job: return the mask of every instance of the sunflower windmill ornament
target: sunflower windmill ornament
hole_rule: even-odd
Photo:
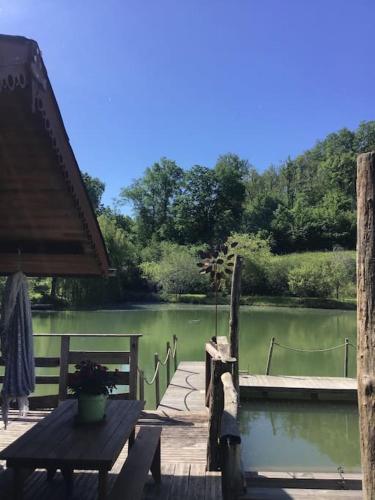
[[[207,251],[198,252],[201,259],[202,260],[196,264],[200,269],[200,274],[208,274],[210,278],[214,290],[215,304],[215,336],[217,336],[218,301],[218,291],[223,282],[226,275],[231,275],[233,272],[235,252],[233,254],[233,249],[238,246],[238,242],[233,242],[228,245],[221,245]]]

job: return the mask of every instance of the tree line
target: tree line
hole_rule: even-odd
[[[152,239],[156,241],[169,241],[183,245],[210,244],[225,240],[232,232],[257,233],[270,242],[271,248],[276,254],[310,250],[329,250],[338,245],[348,249],[354,249],[356,236],[355,209],[356,158],[358,154],[375,148],[375,122],[362,122],[354,132],[346,128],[329,135],[310,149],[293,159],[289,157],[279,166],[271,166],[261,173],[245,159],[233,154],[220,156],[213,169],[199,164],[185,171],[173,161],[165,158],[146,169],[143,176],[121,191],[120,201],[131,202],[134,211],[133,230],[139,243],[145,245]]]
[[[359,153],[375,149],[375,121],[363,122],[353,131],[345,128],[331,134],[297,157],[287,159],[279,166],[272,165],[260,173],[249,161],[234,154],[220,155],[213,168],[197,164],[186,170],[170,159],[163,158],[146,169],[143,176],[121,190],[118,203],[132,204],[133,216],[123,215],[120,210],[104,206],[102,200],[106,184],[84,172],[83,177],[106,243],[112,264],[117,270],[117,277],[106,279],[59,279],[54,289],[57,297],[69,304],[90,304],[113,303],[145,297],[152,291],[162,291],[166,293],[209,292],[209,284],[199,277],[196,265],[198,251],[225,242],[235,234],[247,252],[243,291],[249,294],[282,294],[320,296],[339,295],[334,284],[343,268],[325,263],[317,253],[295,258],[286,256],[291,253],[341,251],[339,261],[349,265],[345,287],[353,284],[353,253],[344,254],[342,250],[354,250],[356,243],[356,158]],[[48,283],[44,280],[38,280],[33,283],[40,296],[47,295]]]

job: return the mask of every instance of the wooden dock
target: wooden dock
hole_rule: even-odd
[[[361,498],[361,474],[345,474],[345,480],[337,473],[309,473],[279,472],[268,472],[246,473],[247,490],[242,499],[257,499],[261,500],[274,499],[306,500],[312,498],[318,498],[324,500],[352,499],[356,500]],[[269,397],[332,400],[356,400],[356,380],[347,378],[325,377],[302,377],[250,375],[240,374],[240,381],[241,396],[248,397],[265,398]],[[168,415],[178,415],[178,411],[184,412],[188,418],[198,411],[204,420],[206,414],[205,401],[205,362],[181,362],[173,378],[158,407],[158,412]]]
[[[221,498],[221,472],[206,472],[206,456],[208,432],[208,413],[205,407],[205,362],[181,362],[171,381],[170,385],[163,397],[157,410],[143,412],[140,425],[162,426],[162,485],[156,486],[151,479],[147,482],[144,493],[144,500],[212,500]],[[359,475],[346,476],[345,481],[337,474],[328,475],[279,473],[262,472],[257,474],[251,473],[247,474],[247,490],[242,500],[256,499],[260,500],[273,499],[306,500],[317,497],[322,500],[361,499]],[[52,482],[47,482],[45,471],[37,471],[26,480],[24,500],[65,500],[64,481],[59,473]],[[36,411],[23,418],[13,413],[8,430],[0,430],[0,450],[14,440],[46,415],[46,411]],[[94,500],[97,486],[97,473],[77,472],[75,479],[75,498],[82,500]],[[276,387],[278,377],[268,377],[241,375],[241,390],[245,383],[249,385],[250,381],[258,381],[259,387]],[[11,500],[9,475],[4,471],[0,475],[0,500]],[[309,377],[280,377],[289,389],[292,383],[302,389],[316,389],[316,387],[306,387]],[[127,455],[127,447],[124,447],[109,479],[114,480]],[[350,379],[344,379],[349,390],[353,390]],[[330,385],[331,390],[341,390],[342,386]],[[315,377],[310,383],[317,382]],[[323,379],[318,382],[324,385]]]
[[[252,375],[246,375],[242,374],[240,377],[240,386],[241,398],[246,399],[258,398],[307,399],[341,401],[356,401],[357,397],[357,383],[356,379],[340,377],[322,377],[290,376]]]
[[[241,398],[246,399],[258,398],[301,399],[344,401],[357,401],[357,380],[352,378],[333,377],[279,376],[240,374],[240,390]],[[157,409],[167,411],[184,411],[199,412],[205,410],[205,362],[181,362],[170,383]]]
[[[205,403],[205,362],[181,362],[178,367],[159,405],[158,410],[166,412],[177,411],[202,412],[206,410]]]

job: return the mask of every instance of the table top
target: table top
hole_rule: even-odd
[[[106,417],[103,422],[92,424],[75,424],[75,417],[77,413],[77,400],[67,400],[62,403],[41,421],[11,444],[0,453],[0,460],[7,460],[8,466],[28,466],[36,468],[57,467],[66,467],[91,470],[102,469],[110,470],[113,465],[135,426],[144,406],[144,401],[108,400],[106,410]]]

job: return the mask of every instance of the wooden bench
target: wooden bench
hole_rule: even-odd
[[[129,454],[122,468],[108,497],[108,500],[138,500],[142,498],[143,489],[150,469],[156,483],[160,483],[161,479],[160,439],[162,427],[141,427],[138,433],[134,443],[129,450]]]

